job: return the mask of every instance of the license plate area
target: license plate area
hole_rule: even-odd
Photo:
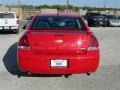
[[[68,66],[68,60],[66,59],[52,59],[51,58],[50,63],[51,68],[67,68]]]

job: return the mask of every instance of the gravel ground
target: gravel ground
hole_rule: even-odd
[[[97,37],[100,43],[101,58],[100,63],[99,69],[94,73],[90,75],[92,76],[88,76],[84,74],[80,74],[74,75],[71,76],[67,79],[61,76],[41,76],[43,75],[26,76],[20,73],[20,72],[17,65],[16,56],[16,43],[23,32],[23,31],[18,35],[17,35],[10,33],[0,33],[0,90],[120,90],[120,84],[119,86],[120,80],[120,52],[119,54],[120,48],[120,27],[109,27],[105,28],[101,27],[93,27],[95,28],[91,28]],[[19,78],[16,76],[21,74],[22,76],[23,77]]]

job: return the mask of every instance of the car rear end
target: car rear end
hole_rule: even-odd
[[[110,19],[109,22],[109,26],[118,27],[120,27],[120,20],[118,19]]]
[[[99,63],[99,46],[98,42],[96,38],[93,34],[94,33],[90,32],[88,27],[85,23],[79,16],[59,15],[50,15],[46,16],[38,15],[40,16],[36,16],[27,28],[26,32],[24,34],[20,39],[18,43],[18,61],[19,67],[22,72],[27,72],[35,74],[77,74],[82,73],[95,72],[98,67]],[[68,22],[69,22],[68,26],[66,26]],[[53,26],[48,26],[51,24]],[[77,27],[75,26],[78,25]]]
[[[0,12],[0,30],[3,31],[13,31],[17,33],[18,33],[19,24],[19,20],[17,18],[16,14],[13,12]]]

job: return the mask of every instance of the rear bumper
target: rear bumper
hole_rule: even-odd
[[[96,25],[101,26],[107,25],[107,23],[103,21],[93,21],[93,25],[94,25],[98,26]]]
[[[18,63],[19,67],[22,72],[29,72],[35,74],[77,74],[91,72],[95,72],[97,70],[99,63],[99,50],[94,51],[90,51],[85,55],[67,55],[63,54],[45,55],[43,54],[39,55],[35,55],[30,51],[18,49]],[[54,58],[55,59],[68,59],[68,67],[66,68],[52,68],[50,65],[50,60]]]
[[[118,27],[120,26],[120,24],[116,24],[110,23],[109,26]]]
[[[14,30],[20,28],[17,26],[0,26],[0,30],[5,30],[9,31],[10,30]]]

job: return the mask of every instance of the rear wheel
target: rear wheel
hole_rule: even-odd
[[[106,25],[103,25],[103,27],[106,27]]]
[[[103,27],[107,27],[107,23],[104,22]]]
[[[90,27],[94,26],[90,23],[88,23],[88,26]]]
[[[14,31],[15,34],[19,34],[19,29],[17,29],[15,30]]]

